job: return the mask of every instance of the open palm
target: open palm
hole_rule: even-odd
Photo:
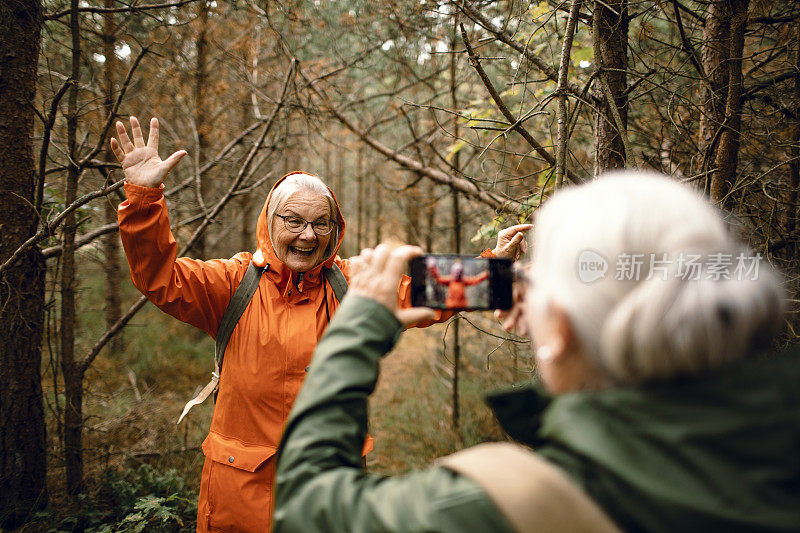
[[[188,153],[184,150],[178,150],[165,160],[161,159],[158,154],[159,132],[158,120],[154,117],[150,122],[150,128],[147,143],[145,144],[141,128],[137,118],[132,116],[130,120],[133,141],[129,138],[124,124],[119,121],[115,123],[119,139],[111,138],[111,147],[116,157],[121,164],[126,178],[129,183],[146,187],[159,187],[170,170]]]

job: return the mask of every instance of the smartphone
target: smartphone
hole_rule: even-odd
[[[441,254],[425,254],[411,260],[410,266],[411,276],[411,300],[413,306],[422,306],[437,309],[466,310],[510,309],[512,302],[512,261],[507,259],[484,258],[467,255]]]

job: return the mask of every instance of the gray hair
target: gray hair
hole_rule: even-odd
[[[273,191],[268,202],[266,213],[270,238],[272,240],[272,229],[276,213],[284,207],[289,198],[297,192],[304,191],[319,194],[327,199],[330,210],[330,218],[336,222],[332,237],[325,251],[324,258],[328,259],[334,252],[339,240],[341,216],[335,200],[329,189],[320,178],[309,174],[301,173],[289,174]]]
[[[565,309],[578,339],[595,365],[617,383],[636,383],[696,373],[742,357],[771,338],[780,321],[785,299],[780,276],[731,236],[720,212],[694,191],[660,174],[628,171],[608,174],[589,184],[558,193],[537,213],[533,253],[534,304],[542,311],[551,302]],[[755,261],[756,275],[719,277],[714,272],[711,258],[730,258],[733,267],[739,258],[748,257]],[[640,274],[632,279],[620,275],[614,264],[642,255]],[[608,269],[603,276],[582,276],[581,258],[595,260],[595,266],[605,261]],[[690,256],[701,257],[697,279],[680,272],[681,260]]]

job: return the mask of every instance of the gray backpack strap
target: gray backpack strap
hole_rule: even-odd
[[[324,274],[325,278],[330,285],[338,301],[341,302],[345,295],[348,289],[348,283],[340,268],[334,263],[330,269],[325,269]]]
[[[233,330],[250,302],[258,286],[262,274],[269,268],[268,264],[262,269],[251,262],[242,280],[236,290],[222,318],[216,339],[215,354],[215,368],[210,382],[186,404],[177,422],[179,424],[193,406],[203,403],[212,392],[216,396],[223,359],[225,350]]]
[[[269,268],[268,264],[263,268],[257,267],[252,260],[244,276],[236,290],[223,316],[217,333],[215,349],[215,361],[217,374],[221,371],[225,350],[233,330],[250,302],[258,286],[262,274]]]

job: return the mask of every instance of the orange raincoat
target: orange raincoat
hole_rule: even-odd
[[[127,199],[118,208],[119,229],[134,285],[163,311],[215,337],[225,310],[252,260],[259,266],[269,265],[252,299],[232,333],[225,354],[210,431],[202,446],[205,457],[198,504],[198,531],[266,532],[270,527],[275,465],[273,459],[289,412],[307,373],[314,349],[339,304],[331,287],[323,279],[322,269],[337,264],[348,279],[349,263],[335,256],[344,236],[345,221],[339,216],[339,239],[332,257],[305,274],[297,285],[297,273],[285,267],[275,254],[270,239],[266,217],[267,198],[257,223],[257,252],[241,252],[230,259],[204,261],[177,257],[177,246],[171,231],[162,189],[125,184]],[[406,278],[399,288],[400,304],[409,306],[410,286]],[[372,440],[368,436],[364,453],[372,449]]]
[[[468,307],[468,302],[466,296],[466,287],[475,285],[489,278],[488,271],[484,272],[477,276],[471,277],[458,277],[454,275],[444,276],[440,276],[437,269],[435,267],[430,271],[437,283],[448,287],[448,292],[446,297],[445,306],[450,309],[464,309]]]

